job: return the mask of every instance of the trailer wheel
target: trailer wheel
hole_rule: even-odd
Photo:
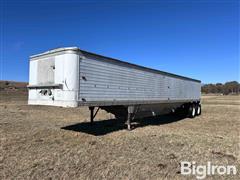
[[[196,106],[193,104],[192,103],[189,107],[189,113],[188,113],[190,118],[194,118],[196,115]]]
[[[201,115],[201,105],[199,104],[197,104],[196,110],[196,114],[197,116]]]

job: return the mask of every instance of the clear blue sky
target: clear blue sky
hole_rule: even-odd
[[[239,79],[239,2],[231,0],[221,1],[207,1],[203,0],[195,1],[133,1],[130,3],[126,1],[59,1],[54,0],[34,2],[30,1],[22,1],[0,0],[1,26],[0,79],[5,80],[28,81],[29,56],[38,53],[57,47],[66,46],[77,46],[82,49],[145,66],[202,80],[203,83],[211,83],[222,82]]]

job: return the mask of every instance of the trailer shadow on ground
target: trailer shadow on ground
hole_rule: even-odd
[[[85,122],[79,123],[73,125],[62,127],[61,129],[73,131],[77,132],[81,132],[93,135],[98,136],[104,135],[115,131],[123,130],[127,128],[124,120],[114,119],[107,119],[109,120],[104,120],[93,122],[93,125],[89,122]],[[167,114],[167,115],[163,115],[154,117],[150,117],[141,119],[137,119],[132,122],[132,128],[133,130],[137,128],[152,125],[162,125],[179,121],[187,118],[186,117],[169,114]]]

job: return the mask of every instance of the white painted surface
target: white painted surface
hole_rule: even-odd
[[[38,65],[37,61],[30,61],[29,72],[29,84],[36,84],[37,82],[37,65]]]
[[[52,94],[50,95],[43,95],[40,90],[45,90],[49,88],[29,89],[29,98],[28,103],[32,105],[48,105],[68,107],[77,107],[78,91],[79,84],[78,73],[79,56],[76,54],[66,53],[68,54],[63,54],[55,56],[54,54],[49,58],[39,58],[35,60],[30,60],[30,76],[29,85],[44,85],[43,83],[44,81],[42,77],[40,78],[37,76],[45,76],[36,72],[44,72],[44,70],[38,70],[38,64],[42,61],[47,61],[53,58],[55,59],[54,82],[50,82],[53,84],[62,84],[62,89],[56,89],[50,88]],[[46,79],[46,84],[50,85],[49,84],[49,79],[50,78]],[[43,68],[50,68],[45,66],[49,63],[45,63],[46,65],[40,67]],[[42,79],[41,82],[38,82],[38,79]],[[49,65],[53,65],[50,62]]]

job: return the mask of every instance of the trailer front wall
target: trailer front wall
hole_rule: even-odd
[[[201,86],[200,82],[190,80],[181,78],[173,77],[168,75],[152,72],[146,71],[140,68],[132,67],[127,64],[105,61],[96,57],[92,56],[86,56],[80,60],[80,83],[79,99],[80,103],[101,102],[118,102],[123,101],[134,102],[147,101],[145,102],[158,101],[177,101],[200,100],[200,90]]]
[[[29,89],[28,104],[37,105],[47,105],[69,107],[78,107],[77,95],[78,97],[79,79],[79,68],[78,70],[79,62],[79,55],[75,53],[65,53],[58,55],[54,54],[36,57],[30,60],[30,73],[29,85],[35,87]],[[57,84],[60,84],[60,87],[51,87]],[[49,93],[41,93],[46,90]]]

